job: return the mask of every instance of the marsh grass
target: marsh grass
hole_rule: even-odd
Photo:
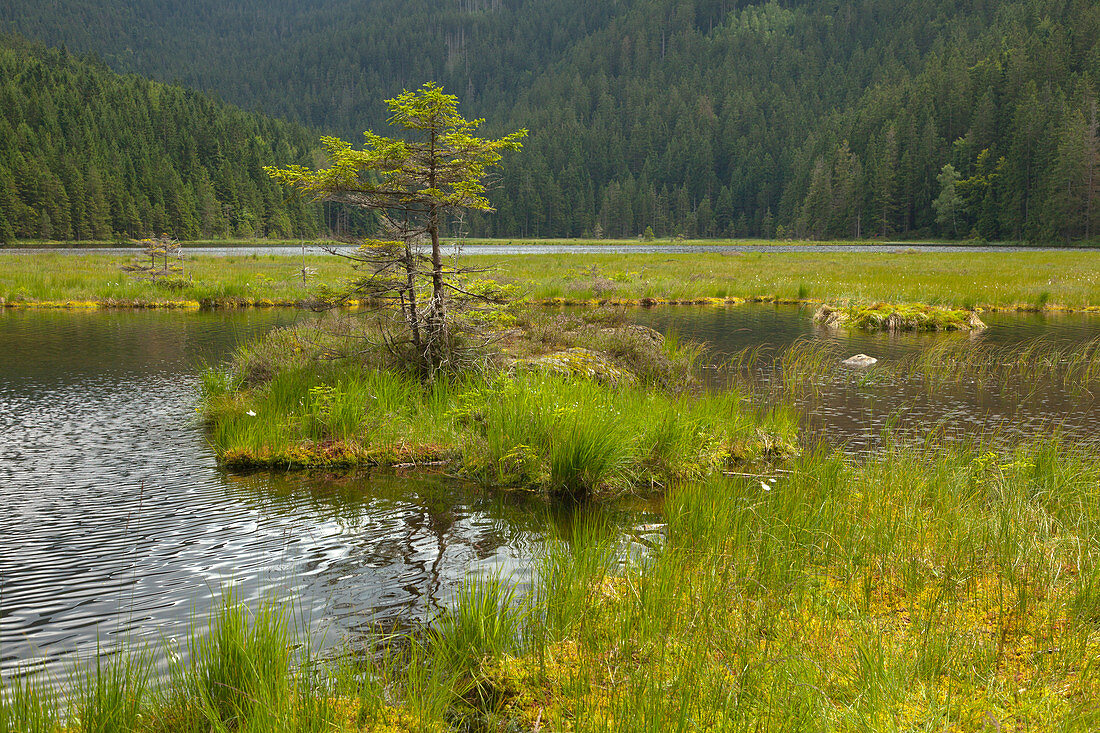
[[[1052,386],[1084,404],[1091,404],[1100,390],[1100,338],[1073,344],[1061,344],[1045,339],[1035,339],[1016,344],[990,344],[963,338],[937,339],[917,352],[891,362],[881,362],[867,369],[849,370],[838,366],[845,355],[836,345],[812,339],[802,339],[781,350],[752,347],[736,352],[722,365],[734,383],[758,399],[781,401],[820,397],[824,389],[845,385],[907,384],[916,386],[930,395],[949,389],[962,389],[975,394],[983,393],[1024,403],[1044,397]]]
[[[971,310],[976,307],[1018,308],[1028,310],[1100,305],[1100,280],[1096,278],[1095,253],[1087,251],[885,253],[881,252],[833,252],[826,247],[814,252],[772,252],[731,255],[712,253],[672,254],[562,254],[477,257],[478,261],[499,268],[498,278],[508,282],[531,283],[527,296],[536,301],[586,302],[597,296],[592,292],[590,271],[593,266],[615,286],[600,293],[598,299],[608,302],[668,301],[689,302],[731,298],[770,301],[799,301],[812,298],[820,302],[855,303],[918,303]]]
[[[729,255],[712,253],[495,255],[469,257],[495,270],[491,277],[504,284],[525,284],[525,297],[536,302],[698,302],[730,299],[796,301],[920,303],[971,310],[977,307],[1035,309],[1100,307],[1100,280],[1096,278],[1095,252],[1083,251],[888,253],[875,252],[837,253],[824,246],[813,252],[772,252]],[[68,302],[122,306],[174,302],[195,304],[246,305],[293,304],[310,298],[313,285],[300,282],[301,259],[272,255],[213,257],[196,252],[188,254],[185,287],[169,290],[123,272],[118,268],[134,258],[97,254],[0,255],[5,276],[0,285],[0,297],[8,303],[42,302],[63,305]],[[316,271],[315,282],[336,287],[352,275],[343,261],[332,256],[310,256],[305,264]]]
[[[947,341],[934,344],[900,366],[901,373],[922,380],[931,391],[945,384],[970,384],[981,389],[1012,390],[1024,398],[1034,395],[1044,383],[1057,385],[1077,397],[1090,398],[1100,389],[1100,338],[1072,345],[1059,345],[1046,339],[1036,339],[1020,345],[1004,346]]]
[[[449,669],[450,660],[423,642],[403,644],[404,652],[388,652],[377,660],[357,660],[350,656],[326,659],[315,651],[308,633],[289,622],[293,603],[270,599],[256,606],[244,603],[230,591],[205,622],[195,621],[184,645],[187,655],[169,654],[169,675],[153,683],[153,673],[162,660],[150,651],[127,649],[97,658],[74,671],[69,685],[50,693],[29,679],[6,681],[0,693],[0,731],[16,733],[199,733],[242,731],[257,733],[313,733],[368,730],[401,731],[441,730],[462,703],[463,685]]]
[[[676,485],[664,499],[666,541],[640,556],[623,553],[621,537],[611,525],[580,521],[540,557],[529,594],[519,597],[510,581],[497,575],[467,580],[448,609],[424,632],[389,640],[380,656],[325,663],[304,645],[278,605],[256,611],[230,602],[193,634],[191,653],[164,685],[128,698],[114,692],[94,695],[102,709],[121,706],[134,731],[415,730],[779,730],[852,731],[1025,729],[1033,731],[1092,730],[1100,719],[1100,460],[1093,452],[1051,439],[1008,447],[981,443],[913,446],[887,440],[881,453],[856,457],[816,449],[791,460],[773,481],[718,477]],[[74,714],[62,715],[51,697],[17,684],[4,690],[0,721],[32,721],[21,729],[84,731]],[[92,667],[111,689],[138,689],[116,681],[143,675]]]
[[[54,733],[60,726],[59,702],[51,691],[31,677],[4,680],[0,690],[0,730],[4,733]]]
[[[530,489],[579,497],[658,489],[675,481],[694,479],[737,461],[773,458],[795,450],[795,419],[782,411],[762,413],[735,393],[712,393],[690,388],[700,347],[639,327],[608,331],[605,320],[575,319],[532,348],[553,351],[567,344],[599,345],[609,367],[631,378],[618,384],[606,384],[599,373],[562,375],[520,366],[442,377],[425,386],[416,376],[392,368],[367,366],[362,358],[326,360],[302,343],[312,324],[275,332],[264,342],[243,347],[230,367],[207,369],[202,378],[203,410],[210,440],[223,464],[235,468],[375,465],[440,462],[487,485]]]
[[[302,284],[299,259],[275,255],[222,257],[188,253],[184,263],[184,274],[170,283],[159,283],[120,268],[133,261],[140,251],[135,251],[135,258],[91,253],[85,254],[0,254],[4,277],[0,284],[0,296],[9,304],[30,302],[51,303],[61,306],[71,303],[121,307],[173,303],[197,306],[204,303],[227,306],[293,304],[309,299],[317,283],[338,283],[350,276],[346,264],[336,257],[312,257],[309,266],[317,272],[314,282]]]
[[[562,494],[617,493],[701,476],[732,462],[794,451],[796,422],[788,412],[762,414],[735,393],[672,395],[627,385],[613,387],[590,381],[526,373],[421,384],[415,377],[335,363],[324,369],[305,367],[283,370],[262,387],[239,393],[226,389],[236,381],[216,374],[205,377],[205,405],[210,441],[226,464],[265,463],[288,466],[360,464],[452,460],[461,471],[489,485],[532,488]]]
[[[796,459],[789,474],[764,491],[756,481],[714,480],[675,488],[666,501],[668,544],[646,561],[619,569],[612,563],[592,562],[582,548],[559,554],[541,575],[539,608],[549,608],[545,648],[503,658],[487,673],[510,697],[505,709],[529,728],[538,716],[550,730],[569,720],[575,729],[668,730],[687,724],[702,729],[851,730],[978,729],[990,725],[1033,730],[1086,730],[1096,723],[1097,675],[1090,661],[1100,648],[1094,613],[1100,462],[1054,440],[1004,450],[975,445],[923,450],[893,446],[881,455],[859,459],[818,452]]]
[[[146,698],[149,692],[149,678],[153,660],[148,650],[137,646],[110,654],[97,652],[93,667],[75,672],[70,681],[70,688],[73,692],[73,713],[79,724],[81,733],[110,733],[134,729],[140,724],[142,712],[147,703]]]

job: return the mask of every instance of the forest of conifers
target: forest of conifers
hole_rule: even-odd
[[[169,233],[183,239],[216,236],[271,236],[314,235],[323,227],[317,207],[290,200],[259,167],[276,158],[308,163],[317,136],[304,128],[218,103],[206,95],[129,76],[121,76],[57,50],[10,42],[0,49],[0,242],[16,239],[101,240]]]
[[[9,0],[0,7],[0,29],[104,59],[102,64],[9,41],[0,64],[0,237],[97,238],[165,229],[181,237],[239,235],[313,235],[343,220],[289,200],[264,177],[259,165],[319,162],[312,151],[324,131],[355,141],[364,128],[386,133],[383,99],[432,79],[459,96],[466,116],[485,117],[488,136],[526,126],[532,133],[522,152],[507,159],[492,197],[497,213],[469,221],[471,235],[634,237],[649,227],[659,236],[938,237],[1059,242],[1095,238],[1100,227],[1100,149],[1096,95],[1100,76],[1100,5],[1093,0],[813,0],[620,0],[595,4],[586,0],[269,0],[140,2],[136,0]],[[211,92],[228,102],[299,123],[274,122],[191,92],[107,74],[105,66]]]

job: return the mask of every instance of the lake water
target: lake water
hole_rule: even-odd
[[[282,309],[223,312],[52,312],[0,310],[0,611],[0,674],[44,670],[57,680],[78,657],[110,650],[127,638],[166,643],[184,637],[192,618],[202,618],[230,582],[246,600],[276,595],[295,599],[299,620],[332,646],[379,628],[423,621],[439,613],[468,572],[501,572],[522,583],[540,546],[567,532],[572,513],[539,501],[484,492],[441,476],[352,476],[317,473],[232,475],[218,469],[194,414],[200,365],[225,359],[236,344],[307,315]],[[873,448],[887,422],[903,411],[910,426],[949,425],[963,435],[1009,424],[1016,435],[1045,434],[1056,427],[1079,440],[1100,435],[1100,416],[1090,396],[1064,394],[1054,384],[1026,402],[957,388],[931,395],[909,384],[857,381],[839,370],[818,399],[802,401],[807,428],[856,449]],[[764,343],[779,350],[800,339],[816,339],[843,354],[864,352],[889,363],[952,337],[823,332],[810,325],[809,312],[791,307],[743,306],[727,308],[670,308],[632,311],[638,321],[711,343],[712,364],[744,347]],[[991,328],[976,339],[1009,347],[1043,336],[1053,344],[1080,344],[1099,334],[1100,316],[987,316]],[[655,519],[651,514],[611,509],[624,526]],[[711,383],[722,383],[720,368],[704,371]]]
[[[183,637],[193,617],[202,618],[230,582],[245,600],[274,594],[295,598],[299,619],[331,644],[381,626],[426,620],[435,614],[469,571],[503,572],[522,582],[536,548],[569,517],[554,515],[545,503],[483,493],[442,477],[352,477],[317,474],[232,475],[218,469],[195,413],[198,369],[203,362],[224,360],[237,343],[303,316],[292,311],[202,312],[0,312],[0,525],[0,672],[40,668],[56,676],[67,670],[75,651],[86,655],[134,637],[156,643]]]
[[[801,410],[804,428],[810,434],[855,451],[877,447],[887,426],[899,434],[920,435],[935,429],[938,434],[958,439],[997,435],[1009,441],[1057,433],[1078,442],[1100,442],[1100,405],[1093,394],[1072,390],[1058,380],[1053,369],[1040,369],[1023,384],[1017,379],[976,381],[966,379],[930,387],[918,378],[897,378],[890,370],[930,348],[953,346],[960,357],[971,352],[1006,357],[1039,343],[1039,353],[1082,348],[1100,336],[1100,314],[1049,314],[985,313],[981,316],[989,329],[967,333],[901,333],[869,332],[856,329],[826,330],[813,325],[811,307],[760,305],[747,307],[671,307],[641,311],[634,317],[643,324],[709,345],[707,380],[719,387],[729,383],[731,375],[720,367],[730,356],[746,348],[761,347],[765,353],[777,353],[797,342],[819,345],[831,354],[831,368],[817,381],[815,394],[790,400]],[[841,359],[862,353],[880,360],[873,371],[854,371],[840,367]],[[761,382],[777,379],[766,359],[762,359]]]

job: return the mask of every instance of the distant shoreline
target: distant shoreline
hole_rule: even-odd
[[[940,247],[956,249],[985,248],[1007,248],[1037,250],[1100,250],[1100,241],[1063,243],[1051,242],[951,240],[923,239],[919,240],[783,240],[750,238],[740,239],[690,239],[656,238],[649,240],[638,238],[619,239],[514,237],[510,238],[468,238],[461,244],[484,247],[533,247],[556,246],[617,247],[633,246],[702,247],[742,246],[763,247],[819,247],[825,249],[838,246],[849,247]],[[183,247],[189,249],[236,247],[290,248],[335,246],[350,246],[345,242],[323,239],[248,239],[203,239],[180,242]],[[78,241],[23,240],[0,246],[0,251],[30,249],[129,249],[140,250],[141,244],[131,241],[88,240]]]

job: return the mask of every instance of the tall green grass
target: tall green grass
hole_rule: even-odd
[[[52,733],[59,728],[61,717],[58,701],[51,691],[31,678],[6,679],[0,687],[0,730],[4,733]]]
[[[859,457],[810,450],[769,479],[717,477],[673,486],[664,500],[665,525],[638,529],[666,537],[642,555],[625,550],[623,533],[610,525],[579,521],[537,561],[530,591],[522,595],[502,576],[470,578],[426,632],[388,639],[379,655],[350,663],[321,661],[288,623],[285,606],[249,608],[229,600],[193,638],[164,686],[142,684],[152,658],[138,654],[88,668],[86,680],[56,698],[25,682],[4,687],[0,721],[17,730],[102,729],[147,731],[550,730],[799,730],[822,731],[977,730],[1086,731],[1100,720],[1100,456],[1052,438],[1010,447],[985,444],[908,446],[888,441],[881,453]]]
[[[143,710],[147,704],[152,657],[148,650],[139,647],[110,654],[97,653],[93,665],[85,670],[78,670],[70,681],[72,712],[82,733],[110,733],[137,729],[141,723]]]
[[[312,363],[284,367],[265,383],[243,390],[240,379],[213,370],[204,377],[204,405],[212,444],[224,461],[290,466],[452,460],[458,469],[486,484],[535,489],[577,497],[658,488],[677,481],[699,477],[733,462],[794,450],[795,420],[788,413],[761,414],[735,393],[677,395],[633,385],[605,385],[590,380],[531,373],[447,379],[425,386],[413,376],[387,370],[373,370],[342,362],[327,365]]]
[[[780,730],[980,730],[996,722],[1006,729],[1087,730],[1096,725],[1100,678],[1091,660],[1100,649],[1096,626],[1096,559],[1100,554],[1100,460],[1055,440],[996,451],[980,444],[925,450],[892,446],[884,454],[856,460],[838,454],[810,453],[796,460],[768,490],[757,480],[716,480],[682,485],[665,500],[668,544],[645,561],[618,569],[615,562],[594,562],[584,548],[557,555],[540,576],[538,609],[546,609],[542,646],[517,657],[503,657],[485,673],[510,698],[503,708],[526,728],[535,724],[579,730],[769,729]]]

